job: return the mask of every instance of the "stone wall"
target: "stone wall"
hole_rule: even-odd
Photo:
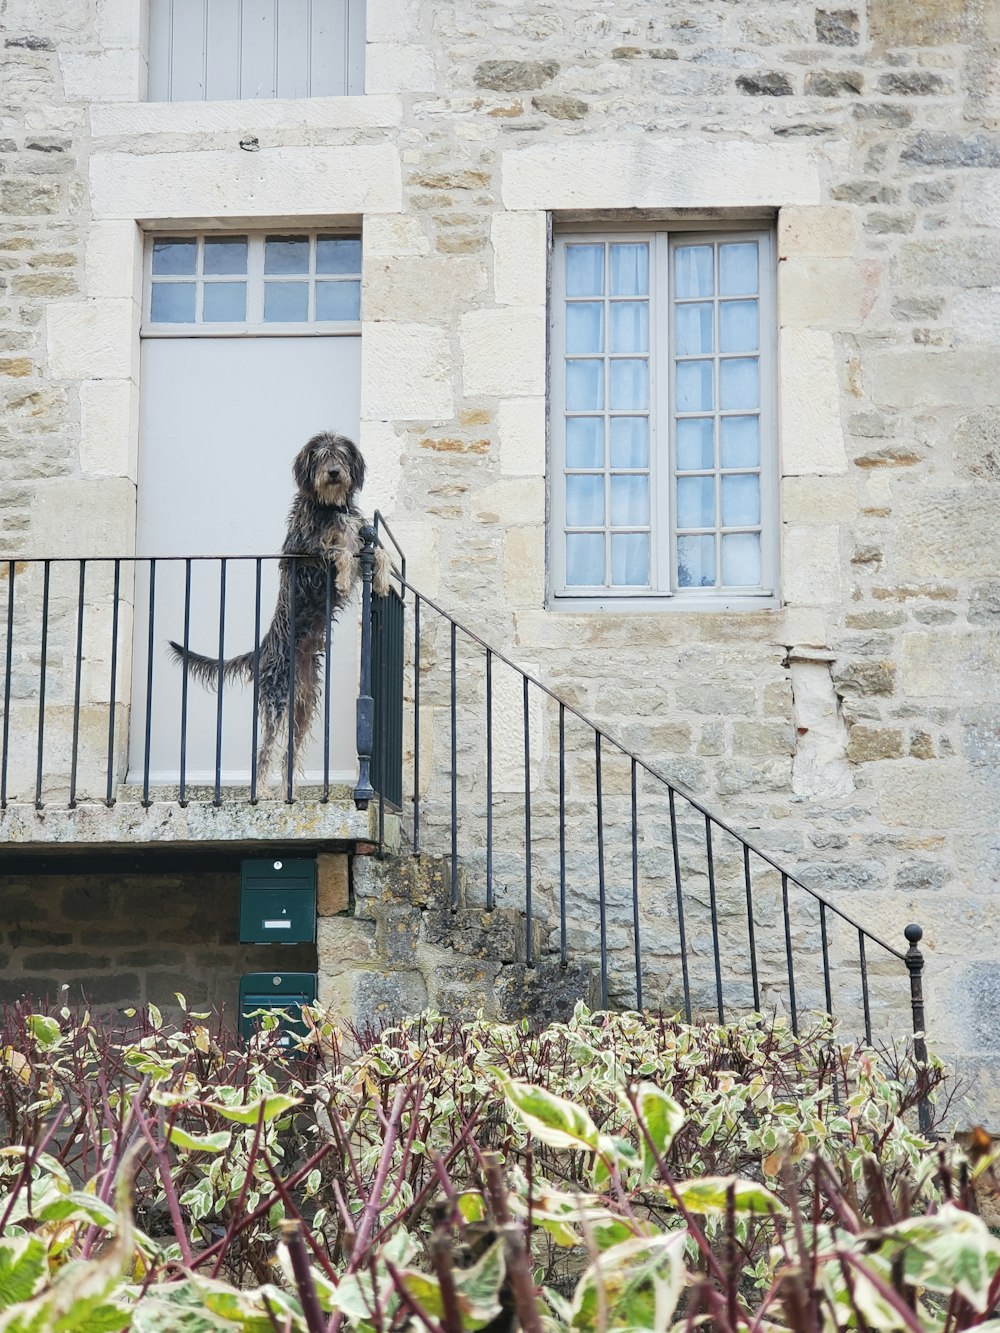
[[[864,6],[765,0],[560,5],[368,0],[367,96],[312,103],[143,105],[140,8],[120,0],[11,0],[5,11],[5,111],[0,199],[5,211],[0,357],[4,414],[0,514],[5,553],[24,554],[130,549],[134,509],[140,228],[362,219],[364,236],[362,444],[372,466],[367,502],[382,507],[409,554],[411,579],[677,778],[893,942],[911,916],[925,925],[930,1015],[947,1052],[963,1054],[987,1098],[997,1096],[995,1012],[1000,966],[990,913],[1000,854],[995,815],[998,762],[1000,407],[997,217],[1000,212],[1000,21],[980,0],[871,0]],[[733,613],[556,612],[546,608],[546,227],[580,217],[775,217],[779,260],[781,609]],[[446,696],[432,693],[423,726],[429,802],[448,764]],[[580,808],[571,836],[592,841],[590,816]],[[240,152],[242,136],[256,135],[260,152]]]

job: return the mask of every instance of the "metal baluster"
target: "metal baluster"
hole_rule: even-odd
[[[831,980],[826,919],[826,903],[820,899],[820,920],[824,986],[826,1013],[832,1017],[833,1013]]]
[[[744,843],[743,848],[745,885],[748,920],[748,930],[755,1011],[760,1012],[760,992],[756,951],[754,915],[750,861],[750,847]]]
[[[117,677],[118,637],[120,606],[120,582],[121,562],[119,558],[114,560],[113,599],[113,614],[112,623],[109,701],[108,752],[106,803],[109,808],[113,807],[116,801],[114,790],[115,769],[114,756],[116,693]]]
[[[8,588],[6,626],[6,636],[2,754],[0,758],[0,809],[6,809],[7,805],[8,762],[9,750],[10,715],[14,606],[14,589],[16,566],[14,561],[7,561]]]
[[[192,560],[186,557],[185,567],[184,613],[183,620],[183,644],[184,654],[182,666],[181,695],[180,767],[179,776],[179,803],[182,808],[187,806],[186,791],[187,737],[189,681],[189,663],[188,659],[190,628]]]
[[[566,903],[567,890],[566,877],[566,803],[565,780],[565,705],[560,701],[559,708],[559,849],[560,883],[559,897],[560,907],[560,961],[564,967],[567,962],[567,936]]]
[[[147,652],[146,703],[145,715],[144,742],[143,783],[142,805],[147,809],[151,803],[149,797],[149,783],[153,685],[155,598],[156,559],[152,558],[149,562],[150,581],[149,590]]]
[[[74,809],[77,805],[76,796],[81,695],[86,565],[86,560],[81,559],[79,565],[78,607],[75,664],[73,716],[71,752],[71,763],[69,807]]]
[[[373,750],[374,722],[374,700],[372,694],[372,584],[375,551],[375,529],[365,524],[360,533],[364,545],[361,553],[362,587],[361,642],[359,689],[356,711],[356,740],[359,770],[353,796],[358,810],[367,810],[374,793],[371,781],[371,765]]]
[[[637,1009],[641,1011],[643,1007],[642,994],[641,944],[640,931],[638,871],[638,830],[637,807],[637,760],[632,756],[631,763],[631,842],[633,919]]]
[[[922,927],[912,922],[905,927],[904,934],[909,946],[905,955],[905,962],[909,972],[912,1020],[914,1037],[913,1047],[915,1060],[919,1068],[917,1077],[924,1078],[928,1057],[925,1034],[926,1026],[922,981],[924,958],[918,946],[923,936]],[[932,1124],[931,1110],[928,1098],[923,1095],[918,1104],[918,1119],[921,1132],[926,1133],[930,1131]]]
[[[524,806],[525,866],[526,954],[526,966],[534,967],[533,946],[532,856],[530,743],[529,690],[529,682],[527,676],[522,676],[525,802]]]
[[[597,818],[597,832],[600,932],[601,996],[602,1007],[606,1009],[608,1002],[608,971],[607,948],[606,893],[603,809],[603,792],[601,735],[600,731],[595,731],[595,779]]]
[[[385,792],[388,770],[388,728],[389,724],[388,691],[389,636],[388,599],[383,600],[373,596],[373,623],[377,623],[379,648],[375,696],[377,703],[375,714],[375,744],[377,748],[379,781],[378,788],[378,844],[380,854],[384,848],[385,810]]]
[[[35,799],[35,809],[42,809],[44,727],[47,665],[48,618],[49,611],[51,560],[45,560],[43,567],[43,596],[40,659],[38,731],[37,740],[37,761]]]
[[[457,770],[457,627],[455,622],[451,621],[450,638],[450,802],[451,837],[450,898],[451,911],[456,911],[459,903],[458,868]]]
[[[858,931],[859,941],[859,957],[862,985],[862,992],[866,1043],[870,1045],[872,1041],[870,1006],[864,932],[860,927]]]
[[[250,795],[250,803],[255,805],[258,801],[257,772],[259,737],[259,706],[260,684],[259,674],[260,660],[262,559],[258,557],[255,561],[255,603],[254,644],[252,670],[252,693]]]
[[[486,840],[486,902],[488,911],[492,911],[494,907],[493,844],[493,703],[492,680],[493,654],[487,647],[486,652]]]
[[[682,887],[674,789],[668,786],[668,796],[671,836],[676,895],[680,956],[681,960],[685,1013],[688,1023],[692,1022],[692,1011],[688,968]]]
[[[216,747],[214,793],[213,805],[217,807],[222,805],[221,787],[224,678],[225,657],[224,652],[227,560],[224,556],[220,562],[219,632],[218,639],[216,732]]]
[[[332,607],[332,565],[326,561],[325,568],[325,599],[324,687],[323,768],[323,781],[322,802],[328,802],[330,794],[330,723],[331,701],[331,665]]]
[[[705,815],[707,869],[710,898],[710,910],[712,931],[718,1018],[720,1023],[725,1022],[722,988],[721,965],[721,953],[714,868],[714,858],[710,815]]]
[[[289,678],[287,708],[286,797],[287,804],[294,801],[294,765],[296,741],[296,714],[295,703],[296,681],[296,612],[297,590],[297,556],[291,556],[289,560],[290,596],[288,642]]]
[[[419,855],[420,849],[420,665],[420,595],[415,593],[414,600],[414,780],[413,803],[413,855]]]
[[[798,1034],[796,998],[794,976],[794,967],[787,882],[787,874],[783,872],[781,878],[787,969],[789,986],[790,1008],[793,1034]]]

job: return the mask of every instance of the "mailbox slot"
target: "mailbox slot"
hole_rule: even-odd
[[[316,938],[317,900],[317,869],[315,860],[274,858],[246,860],[241,865],[240,921],[240,943],[314,943]]]
[[[294,1038],[307,1035],[307,1030],[300,1017],[302,1005],[313,1005],[316,999],[317,977],[309,973],[268,973],[245,974],[241,979],[239,997],[241,1034],[245,1037],[252,1036],[259,1026],[261,1017],[250,1017],[261,1010],[284,1011],[288,1018],[281,1020],[281,1044],[291,1045]]]

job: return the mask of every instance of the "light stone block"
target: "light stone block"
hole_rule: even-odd
[[[540,607],[544,606],[546,586],[545,537],[544,525],[531,527],[510,528],[506,534],[504,541],[504,588],[508,604],[517,608],[527,606]]]
[[[84,476],[117,476],[136,481],[138,417],[138,389],[131,380],[87,380],[81,386],[80,466]]]
[[[803,524],[788,524],[783,527],[782,540],[782,583],[784,600],[790,605],[827,606],[840,603],[843,595],[839,541],[840,527],[833,525]]]
[[[857,223],[854,211],[846,206],[830,206],[800,207],[792,206],[781,209],[778,216],[777,242],[779,259],[790,257],[847,257],[853,254],[857,243]]]
[[[431,48],[421,45],[388,42],[368,45],[366,55],[365,82],[366,91],[375,94],[410,92],[432,92],[435,87],[435,69],[434,54]]]
[[[836,352],[832,335],[821,330],[781,329],[779,335],[781,426],[781,473],[785,475],[841,473],[847,471],[847,457],[842,426]]]
[[[88,296],[104,299],[127,298],[138,303],[141,299],[142,285],[142,233],[132,220],[94,222],[89,229],[86,252],[86,291]]]
[[[418,34],[418,6],[410,0],[366,0],[365,14],[366,24],[366,38],[368,43],[400,43],[410,40]]]
[[[893,547],[895,554],[894,568],[900,580],[976,579],[1000,567],[1000,498],[993,487],[972,486],[910,492],[898,509]]]
[[[135,49],[116,49],[95,53],[61,53],[58,59],[67,101],[95,102],[137,102],[143,89],[145,66],[137,46]]]
[[[989,347],[968,347],[959,352],[941,351],[919,348],[883,352],[875,354],[872,395],[875,402],[889,407],[952,407],[957,404],[967,407],[1000,404],[1000,377],[997,373],[996,350]]]
[[[401,206],[401,178],[398,151],[393,144],[342,146],[264,148],[258,153],[243,153],[235,141],[229,150],[145,154],[97,151],[92,158],[90,173],[92,205],[96,218],[167,219],[199,220],[218,217],[267,218],[348,216],[368,212],[397,212]]]
[[[406,555],[408,579],[424,593],[430,596],[436,596],[440,588],[440,569],[438,531],[433,522],[424,517],[407,517],[398,513],[391,521],[393,532]],[[423,730],[423,708],[421,714],[421,727]]]
[[[384,94],[380,96],[350,96],[340,97],[162,103],[137,101],[126,104],[97,104],[90,109],[91,131],[95,139],[101,139],[173,134],[234,134],[239,138],[246,134],[303,129],[377,129],[398,126],[402,117],[402,104],[399,96]]]
[[[829,631],[829,613],[817,607],[785,605],[776,615],[774,634],[771,641],[776,644],[786,646],[799,645],[805,647],[824,648],[828,641]]]
[[[506,307],[469,312],[460,319],[460,341],[462,356],[463,389],[466,396],[489,395],[504,397],[515,395],[538,395],[544,393],[546,377],[545,308]]]
[[[902,638],[900,682],[905,693],[913,697],[974,702],[997,698],[997,679],[1000,674],[1000,633],[993,632],[946,636],[938,632],[905,633]]]
[[[145,42],[144,26],[148,5],[134,0],[98,0],[97,11],[97,32],[102,45],[111,48],[130,48],[141,51]]]
[[[364,326],[362,336],[361,416],[367,420],[438,420],[452,417],[455,411],[451,380],[452,354],[447,330],[435,326],[416,324],[371,323]]]
[[[781,511],[784,521],[792,524],[809,523],[829,524],[855,521],[858,516],[858,481],[850,475],[827,476],[791,476],[783,478],[781,484]]]
[[[863,266],[851,260],[804,257],[782,260],[778,267],[778,300],[779,324],[783,327],[809,329],[855,329],[862,323],[877,298],[879,271],[871,266]]]
[[[374,258],[392,258],[430,254],[431,244],[418,219],[409,216],[389,214],[365,216],[363,224],[363,239],[364,245],[363,264]]]
[[[977,289],[956,292],[952,304],[952,321],[956,343],[987,343],[995,346],[1000,345],[1000,291]]]
[[[379,420],[362,420],[359,442],[366,464],[366,479],[361,502],[364,512],[370,515],[377,509],[388,518],[394,513],[402,480],[404,445],[391,425]]]
[[[970,226],[1000,227],[1000,174],[994,172],[982,171],[964,173],[960,187],[960,205],[962,220]]]
[[[543,525],[545,517],[545,496],[544,479],[540,477],[502,479],[477,491],[474,503],[474,514],[480,521],[491,524],[495,523],[510,526]]]
[[[601,141],[563,140],[507,150],[502,157],[503,203],[510,210],[622,207],[681,208],[813,205],[821,198],[820,154],[801,143],[763,144],[714,138],[647,135],[640,139],[611,138]]]
[[[898,760],[882,767],[871,779],[876,795],[878,817],[886,824],[921,830],[937,830],[954,835],[961,829],[973,827],[981,818],[992,819],[995,812],[993,796],[969,781],[961,760]]]
[[[83,479],[76,477],[42,482],[37,485],[32,499],[31,516],[32,530],[38,547],[50,557],[90,555],[124,556],[132,553],[135,543],[135,483],[123,478]]]
[[[508,474],[544,476],[546,464],[546,399],[541,396],[502,400],[498,408],[498,434],[501,471]]]
[[[72,303],[51,303],[46,308],[46,333],[50,375],[57,379],[130,379],[135,375],[138,348],[135,333],[137,309],[131,300],[121,298],[112,300],[90,300]]]
[[[470,257],[450,256],[402,257],[378,260],[370,258],[365,262],[362,289],[362,319],[395,322],[452,322],[458,307],[467,307],[486,288],[486,267],[482,260]]]
[[[545,212],[528,213],[498,213],[492,218],[491,239],[494,258],[494,292],[497,305],[538,305],[544,309],[547,302],[547,225]]]
[[[492,681],[493,715],[493,783],[495,792],[523,792],[525,783],[524,746],[524,704],[522,676],[498,661],[494,666]],[[529,686],[528,701],[528,716],[530,735],[530,760],[529,781],[532,792],[538,790],[544,773],[548,750],[545,698],[539,690]],[[519,668],[529,675],[541,679],[538,664],[518,661]]]

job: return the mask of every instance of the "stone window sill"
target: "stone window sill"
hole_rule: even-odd
[[[95,104],[90,108],[91,130],[95,139],[118,139],[149,135],[208,134],[235,134],[240,137],[249,134],[300,127],[306,129],[357,129],[394,127],[402,122],[402,100],[394,94],[318,98],[160,103],[144,102]]]

